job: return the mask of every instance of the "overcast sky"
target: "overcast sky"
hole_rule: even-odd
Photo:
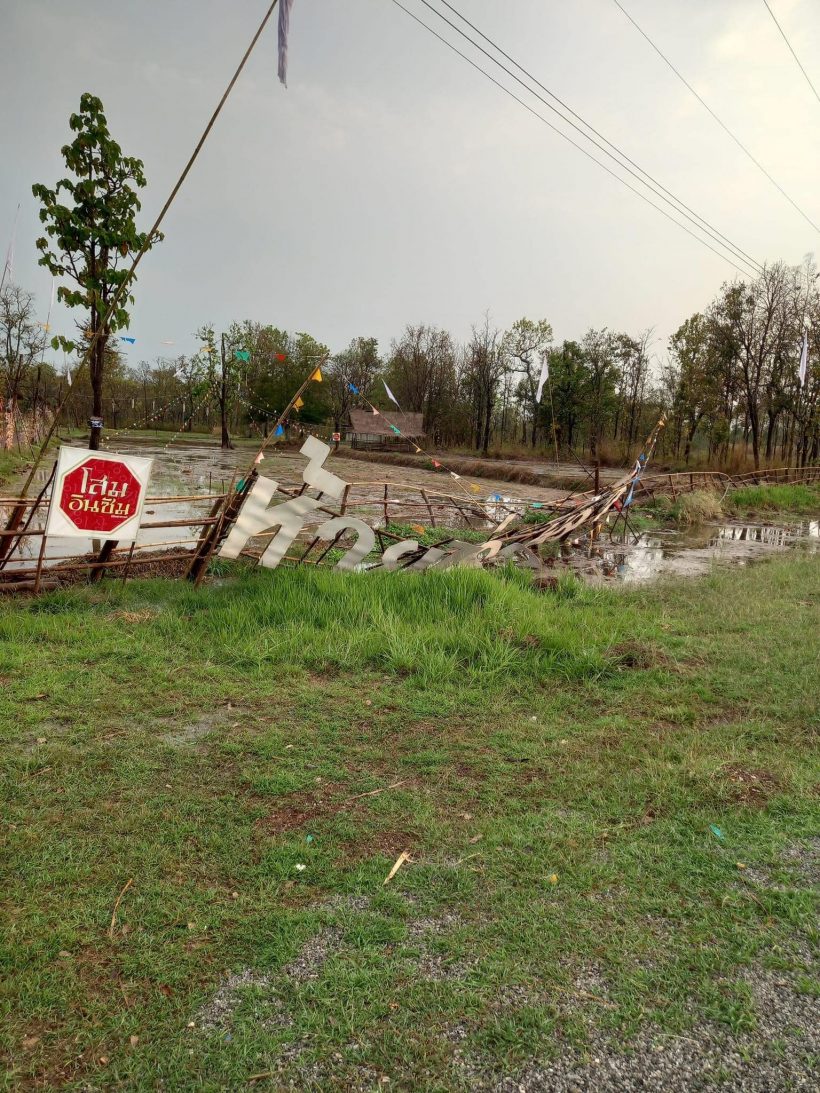
[[[377,336],[384,351],[406,322],[438,324],[463,339],[487,309],[500,328],[523,316],[549,319],[558,338],[578,337],[592,324],[633,332],[655,327],[654,351],[664,355],[668,335],[737,273],[572,148],[386,0],[295,0],[291,20],[289,88],[276,82],[276,20],[268,27],[164,225],[166,239],[142,263],[131,324],[133,362],[196,347],[192,332],[200,323],[249,318],[309,332],[337,351],[356,335]],[[102,97],[112,133],[126,152],[144,160],[143,229],[159,210],[256,26],[269,0],[1,0],[3,108],[0,120],[0,263],[10,239],[16,206],[21,203],[15,251],[14,279],[36,293],[43,312],[49,303],[50,275],[36,264],[37,211],[30,184],[61,178],[60,147],[69,139],[68,118],[85,90]],[[779,259],[798,264],[807,251],[820,251],[816,234],[730,141],[609,0],[455,0],[453,5],[648,171],[760,262]],[[820,107],[760,0],[623,0],[624,5],[716,111],[815,222],[820,224]],[[815,85],[820,87],[820,4],[815,0],[770,0]],[[418,0],[402,0],[414,12],[455,38]],[[52,327],[70,334],[73,324],[59,308]]]

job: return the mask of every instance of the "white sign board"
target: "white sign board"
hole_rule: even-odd
[[[153,461],[143,457],[125,456],[64,446],[59,451],[55,480],[52,489],[46,535],[121,540],[136,540]]]

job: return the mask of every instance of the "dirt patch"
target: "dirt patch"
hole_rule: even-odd
[[[804,883],[812,887],[820,887],[820,837],[815,837],[804,843],[795,843],[786,848],[782,853],[782,857],[785,864],[796,872]]]
[[[348,861],[355,861],[371,857],[380,854],[392,862],[405,850],[412,854],[414,847],[418,845],[419,837],[418,833],[402,829],[398,830],[388,829],[369,833],[359,838],[353,839],[342,844],[341,849],[342,856]]]
[[[609,652],[618,667],[625,669],[647,670],[652,668],[661,667],[668,668],[674,663],[663,650],[654,644],[637,640],[628,640],[609,647]]]
[[[210,734],[216,726],[216,720],[212,717],[208,716],[199,719],[191,724],[177,728],[162,735],[161,740],[172,748],[196,750],[198,743]]]
[[[746,769],[739,765],[734,764],[721,767],[720,776],[727,781],[731,799],[738,803],[759,807],[765,806],[770,798],[782,789],[782,784],[779,778],[765,769]]]
[[[285,967],[284,974],[298,984],[317,980],[327,959],[341,948],[343,933],[339,927],[325,927],[305,943],[296,958]]]
[[[284,1012],[282,1002],[274,993],[272,975],[248,967],[226,977],[210,1000],[196,1014],[193,1019],[195,1026],[204,1031],[227,1031],[232,1027],[235,1014],[250,993],[254,990],[264,992],[263,996],[254,1007],[254,1016],[267,1028],[283,1028],[292,1023]]]

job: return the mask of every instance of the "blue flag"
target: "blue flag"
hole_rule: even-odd
[[[120,340],[128,343],[133,345],[136,341],[135,337],[124,336],[120,336]]]
[[[284,435],[284,429],[280,423],[276,428],[274,436],[277,437]]]
[[[348,383],[348,390],[357,395],[361,394],[360,393],[359,389],[352,383]]]

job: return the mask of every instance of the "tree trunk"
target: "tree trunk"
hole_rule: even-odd
[[[103,413],[103,387],[105,339],[101,337],[95,345],[92,356],[91,365],[92,409],[92,420],[101,422]],[[89,449],[96,451],[101,448],[102,424],[91,426],[89,441]]]

